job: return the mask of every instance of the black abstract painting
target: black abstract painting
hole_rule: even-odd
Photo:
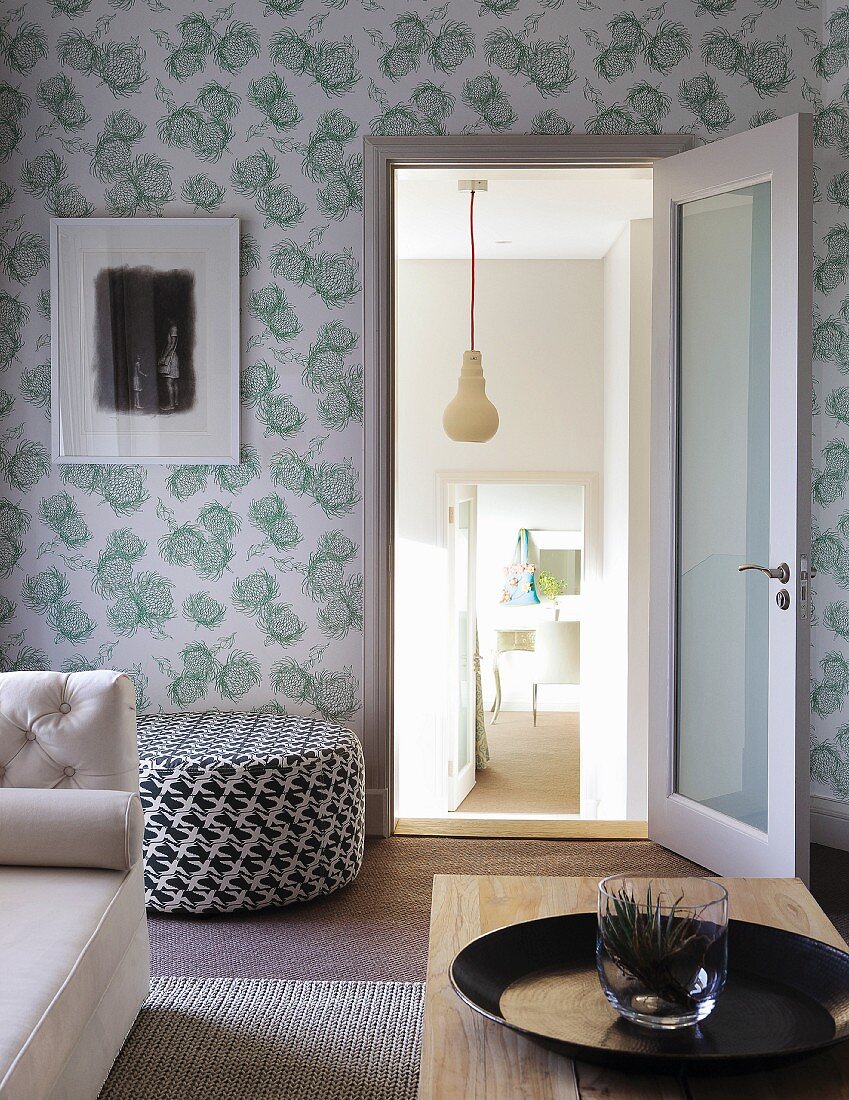
[[[98,406],[104,410],[141,415],[174,415],[191,410],[195,403],[197,390],[195,277],[191,270],[159,270],[146,265],[101,268],[95,279],[95,395]]]

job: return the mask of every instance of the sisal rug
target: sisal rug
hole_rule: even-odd
[[[539,712],[537,727],[533,725],[532,713],[502,711],[494,724],[488,714],[486,728],[491,757],[488,768],[477,771],[475,786],[458,808],[458,812],[495,813],[578,814],[580,810],[580,716],[576,713]]]
[[[100,1095],[100,1100],[349,1100],[416,1100],[424,988],[420,983],[388,982],[346,982],[154,978],[149,995]]]
[[[165,976],[291,979],[421,981],[425,980],[433,876],[439,874],[578,875],[601,876],[619,871],[660,875],[696,874],[703,870],[657,845],[642,841],[569,841],[393,837],[367,841],[362,873],[350,886],[326,897],[284,908],[203,917],[149,916],[153,974]]]
[[[175,977],[209,977],[291,979],[421,981],[425,979],[432,883],[434,874],[604,875],[621,871],[659,875],[702,874],[704,870],[651,842],[469,839],[396,837],[388,840],[367,840],[365,861],[358,880],[329,897],[280,909],[199,918],[149,917],[153,974]],[[844,937],[849,937],[849,853],[814,845],[812,851],[811,891]]]

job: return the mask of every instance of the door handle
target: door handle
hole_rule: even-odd
[[[787,563],[782,563],[773,568],[752,563],[747,563],[738,567],[738,571],[756,570],[762,572],[767,578],[778,580],[782,585],[787,584],[790,578],[790,570]]]

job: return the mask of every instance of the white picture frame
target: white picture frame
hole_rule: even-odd
[[[131,465],[184,464],[230,465],[239,463],[239,223],[237,218],[51,219],[51,371],[52,457],[55,464],[114,463]]]

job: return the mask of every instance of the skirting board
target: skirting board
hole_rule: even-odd
[[[814,843],[849,851],[849,803],[830,798],[815,795],[811,796],[811,839]]]
[[[388,789],[366,789],[366,812],[365,819],[366,835],[373,837],[385,837],[390,835],[388,807]]]

